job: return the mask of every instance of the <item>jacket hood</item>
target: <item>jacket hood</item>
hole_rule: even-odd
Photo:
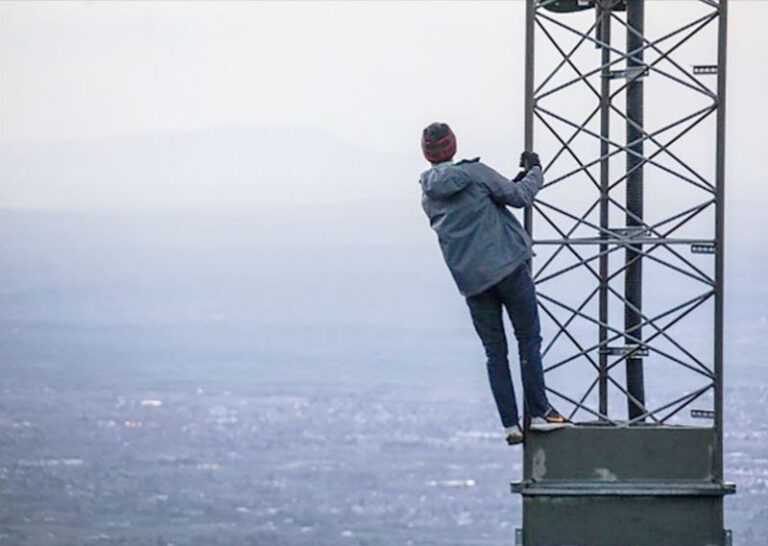
[[[469,185],[471,179],[463,170],[456,165],[452,164],[447,164],[434,167],[422,173],[419,181],[423,191],[429,198],[436,199],[444,199],[453,195],[461,191]]]

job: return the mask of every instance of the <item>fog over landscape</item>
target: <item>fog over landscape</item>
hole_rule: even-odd
[[[508,492],[508,482],[520,477],[520,452],[501,443],[478,340],[420,210],[416,180],[396,164],[367,171],[365,183],[381,200],[323,201],[316,187],[305,184],[296,205],[275,204],[251,211],[140,211],[122,212],[5,210],[0,230],[2,321],[2,487],[2,540],[9,544],[331,544],[343,540],[357,544],[402,544],[509,543],[520,518],[520,500]],[[738,482],[739,494],[726,500],[728,524],[741,544],[758,544],[766,531],[768,488],[767,428],[753,409],[765,405],[768,394],[762,362],[768,325],[764,304],[766,289],[755,275],[768,261],[765,251],[748,233],[760,214],[743,205],[731,225],[745,235],[729,246],[727,437],[726,478]],[[224,130],[164,139],[211,149],[218,140],[234,139],[224,149],[243,149],[237,139],[262,139],[264,131]],[[368,157],[351,146],[339,152],[337,140],[310,132],[318,156],[362,166]],[[297,186],[317,169],[315,162],[285,178]],[[650,398],[668,386],[668,377],[648,378]],[[235,175],[219,184],[243,185],[244,199],[254,198]],[[32,198],[35,179],[20,187]],[[179,156],[196,157],[177,144]]]
[[[487,382],[482,349],[420,206],[419,173],[426,168],[417,143],[421,127],[435,118],[456,121],[460,156],[479,156],[505,174],[514,175],[521,144],[521,2],[466,4],[320,4],[227,4],[217,9],[201,4],[92,5],[88,3],[0,6],[0,387],[0,544],[17,546],[104,545],[393,545],[510,544],[521,521],[521,498],[509,492],[509,482],[521,478],[522,449],[505,446]],[[768,250],[761,232],[768,198],[762,161],[764,109],[752,109],[766,54],[750,47],[768,10],[757,2],[733,2],[731,51],[726,248],[726,386],[725,479],[737,483],[737,495],[725,498],[726,522],[738,546],[762,546],[768,534],[768,375],[764,362],[768,343]],[[646,377],[649,400],[662,398],[685,379],[675,371]],[[450,34],[452,59],[435,59],[429,46],[438,30]],[[458,66],[471,66],[454,94],[438,92]],[[676,289],[674,282],[645,292],[650,307]],[[557,380],[577,382],[583,369],[573,367]],[[296,111],[280,103],[279,80]],[[486,96],[471,83],[494,80]]]

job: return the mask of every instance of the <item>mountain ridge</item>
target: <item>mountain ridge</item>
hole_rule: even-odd
[[[270,203],[316,203],[341,201],[412,198],[418,191],[415,182],[424,162],[415,153],[412,158],[362,148],[318,129],[280,129],[253,127],[227,127],[178,133],[131,135],[67,141],[0,141],[0,171],[4,180],[0,208],[139,210],[158,208],[247,209]]]

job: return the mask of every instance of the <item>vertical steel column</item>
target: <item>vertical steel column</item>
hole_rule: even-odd
[[[717,444],[715,452],[714,471],[715,479],[721,482],[723,478],[723,370],[724,348],[723,344],[724,282],[724,204],[726,105],[727,15],[728,0],[720,0],[718,26],[717,114],[716,167],[715,260],[715,305],[714,328],[714,355],[715,383],[714,402],[716,437]]]
[[[525,52],[524,113],[524,146],[526,151],[533,151],[533,141],[534,119],[533,109],[534,107],[534,35],[535,6],[536,0],[526,0]],[[532,237],[532,207],[526,207],[524,213],[524,226],[528,234]],[[528,265],[530,267],[530,261]]]
[[[601,157],[600,166],[600,227],[606,231],[609,227],[609,209],[608,205],[609,169],[610,109],[610,60],[611,24],[610,13],[612,0],[603,0],[603,4],[598,6],[597,13],[599,34],[598,38],[601,43],[601,79],[600,102],[601,136],[600,153]],[[606,351],[606,346],[608,335],[608,284],[609,260],[607,243],[600,243],[599,275],[600,279],[599,296],[599,342],[600,346],[599,359],[599,413],[607,416],[608,412],[608,355]],[[602,231],[600,236],[602,240],[607,240],[607,232]]]
[[[526,151],[533,151],[534,121],[534,36],[535,30],[534,26],[535,18],[536,0],[526,0],[525,35],[525,70],[524,93],[524,147]],[[533,208],[529,206],[524,209],[524,227],[529,236],[533,238]],[[523,413],[523,422],[528,423],[528,409],[524,396]],[[532,273],[532,259],[529,258],[526,263],[528,270]]]
[[[643,219],[643,124],[644,120],[643,101],[643,55],[642,51],[644,31],[644,0],[628,0],[627,5],[627,23],[629,28],[627,32],[627,72],[626,111],[627,115],[626,134],[627,146],[630,151],[626,154],[626,169],[629,174],[626,181],[626,226],[630,228],[641,225],[639,219]],[[627,266],[625,274],[625,334],[635,339],[642,340],[641,322],[642,296],[642,261],[639,253],[642,249],[642,245],[628,245],[624,259]],[[630,420],[645,412],[639,404],[644,404],[644,382],[642,357],[632,356],[626,360],[626,376],[627,390],[636,400],[628,399],[628,412]],[[626,344],[633,345],[638,343],[628,338]]]

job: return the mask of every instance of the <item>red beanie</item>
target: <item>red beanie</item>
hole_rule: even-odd
[[[454,134],[447,124],[439,122],[434,122],[424,129],[422,134],[421,145],[424,156],[429,162],[434,164],[450,160],[456,154],[456,139]]]

